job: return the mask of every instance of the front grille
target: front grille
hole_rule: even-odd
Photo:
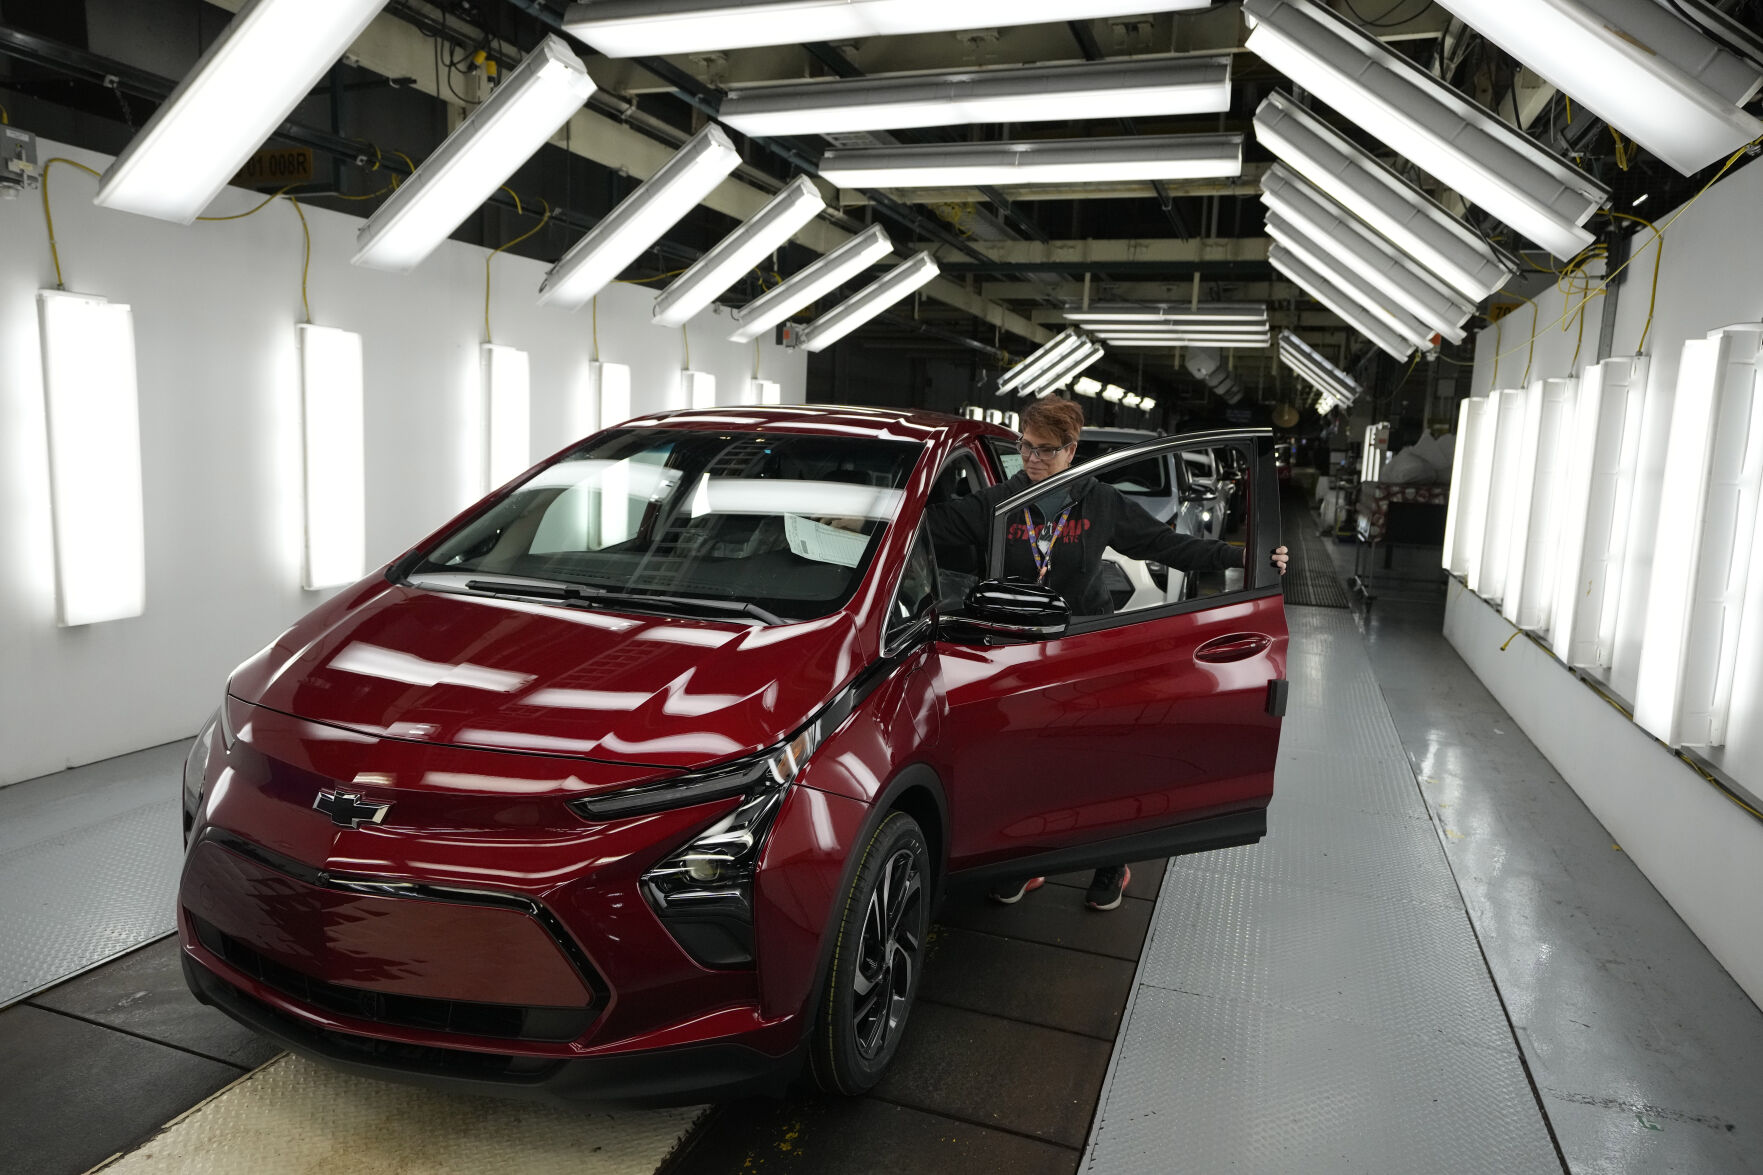
[[[185,909],[198,939],[206,949],[238,970],[301,1003],[355,1019],[406,1027],[484,1037],[557,1042],[573,1041],[587,1032],[597,1015],[593,1008],[542,1007],[449,1000],[379,992],[325,982],[276,962]]]

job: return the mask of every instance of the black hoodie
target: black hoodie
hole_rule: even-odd
[[[1115,609],[1099,573],[1104,549],[1109,547],[1130,558],[1156,561],[1185,572],[1245,567],[1245,551],[1221,541],[1181,535],[1110,484],[1083,477],[1067,487],[1074,506],[1052,550],[1049,569],[1042,583],[1060,593],[1076,615],[1107,615]],[[990,543],[989,526],[995,504],[1033,485],[1025,471],[963,498],[931,506],[926,515],[932,541],[938,546],[970,545],[983,553]],[[1051,522],[1032,501],[1028,507],[1032,531],[1020,513],[1006,522],[1005,578],[1017,581],[1037,581],[1038,573],[1031,547],[1032,538]]]

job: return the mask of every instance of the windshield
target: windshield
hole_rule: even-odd
[[[705,614],[680,606],[692,599],[747,603],[778,619],[799,620],[828,614],[849,599],[902,500],[902,488],[922,449],[905,441],[642,429],[602,433],[539,472],[498,504],[442,539],[410,570],[418,586],[520,594],[521,586],[574,585],[583,591],[558,594],[555,588],[537,594],[590,605],[598,592],[652,598],[653,609]]]
[[[1096,476],[1124,493],[1163,497],[1170,495],[1167,459],[1161,455],[1141,462],[1107,468]],[[1079,439],[1073,464],[1078,465],[1141,442],[1115,440]],[[1144,440],[1155,439],[1147,436]]]

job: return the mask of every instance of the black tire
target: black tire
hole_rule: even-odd
[[[885,818],[869,838],[842,909],[830,967],[819,1002],[809,1064],[817,1085],[829,1093],[859,1095],[876,1086],[898,1047],[921,980],[929,922],[931,874],[925,837],[913,817],[896,811]]]

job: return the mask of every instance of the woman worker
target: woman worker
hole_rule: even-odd
[[[1111,547],[1129,558],[1157,561],[1182,572],[1211,571],[1246,567],[1246,550],[1221,541],[1179,534],[1110,484],[1086,477],[1031,502],[1021,521],[1010,525],[1005,538],[1005,579],[1038,582],[1061,594],[1075,615],[1106,615],[1115,609],[1100,574],[1104,549]],[[967,545],[983,551],[995,503],[1070,467],[1084,420],[1082,408],[1075,402],[1050,396],[1032,403],[1020,414],[1022,470],[1002,483],[933,508],[928,517],[932,543],[944,546]],[[1132,874],[1125,864],[1096,870],[1085,899],[1090,909],[1111,910],[1119,906]],[[1014,890],[990,895],[997,901],[1011,905],[1045,882],[1036,876]],[[1271,561],[1284,575],[1288,550],[1282,545],[1271,552]]]

